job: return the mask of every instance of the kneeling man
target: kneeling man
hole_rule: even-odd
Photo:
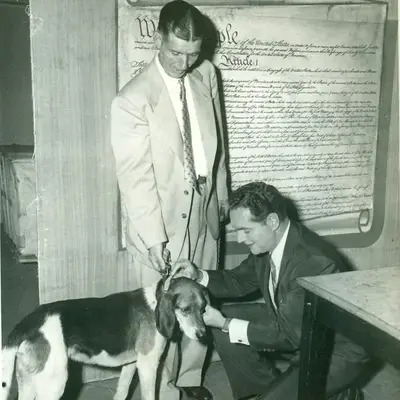
[[[173,271],[176,276],[187,276],[208,287],[213,296],[220,298],[238,298],[257,291],[261,292],[264,303],[239,303],[226,305],[219,311],[212,307],[207,307],[204,317],[205,323],[212,327],[215,346],[225,367],[235,399],[244,399],[254,395],[263,400],[297,400],[298,390],[299,352],[303,314],[304,290],[295,282],[298,277],[330,274],[346,270],[339,255],[318,236],[296,221],[289,219],[286,208],[286,200],[276,188],[263,182],[253,182],[239,188],[233,192],[229,202],[231,224],[236,232],[238,242],[245,243],[252,253],[235,269],[220,271],[207,271],[199,269],[189,262],[183,261],[176,264]],[[353,385],[365,366],[368,358],[363,350],[340,335],[336,335],[327,380],[327,399],[361,399],[362,393]]]

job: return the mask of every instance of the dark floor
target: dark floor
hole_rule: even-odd
[[[20,264],[11,250],[11,246],[4,234],[1,234],[1,271],[2,337],[3,341],[16,322],[38,305],[38,286],[37,267],[36,263]],[[385,365],[363,389],[365,400],[400,400],[400,372],[389,365]],[[215,400],[233,400],[225,371],[220,361],[213,361],[206,372],[204,385],[213,393]],[[103,380],[105,381],[89,383],[84,386],[75,400],[111,400],[115,391],[116,379]],[[136,380],[131,400],[140,400],[140,391]],[[68,395],[68,400],[74,399]]]

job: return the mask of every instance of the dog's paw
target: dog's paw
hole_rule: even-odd
[[[113,398],[113,400],[126,400],[127,396],[128,396],[128,392],[116,392]]]

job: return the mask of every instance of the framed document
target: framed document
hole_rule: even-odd
[[[220,72],[228,141],[229,167],[232,188],[256,180],[262,180],[275,186],[293,202],[299,219],[313,230],[332,240],[341,247],[367,246],[379,237],[383,225],[385,168],[386,149],[382,147],[385,141],[379,139],[379,115],[384,27],[387,6],[381,4],[322,5],[236,6],[206,6],[198,8],[210,19],[210,40],[205,46],[210,58]],[[118,77],[120,88],[143,68],[156,55],[152,37],[156,29],[160,7],[135,7],[125,0],[119,0],[118,21]]]

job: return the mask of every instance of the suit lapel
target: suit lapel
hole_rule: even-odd
[[[148,122],[150,123],[152,132],[157,132],[157,136],[176,155],[183,165],[183,142],[178,122],[168,90],[160,73],[156,64],[155,59],[149,64],[148,76],[151,80],[152,91],[151,104],[153,108],[153,118]]]
[[[173,106],[166,86],[154,60],[149,65],[149,74],[152,78],[152,85],[154,88],[154,96],[152,99],[153,105],[154,117],[151,123],[153,128],[158,132],[160,137],[179,159],[183,166],[183,142],[179,126]],[[202,76],[198,71],[194,70],[188,76],[192,92],[193,100],[203,144],[207,162],[207,166],[211,178],[217,145],[216,131],[214,112],[212,100],[208,89],[202,81]]]
[[[183,142],[182,137],[176,116],[168,91],[165,85],[164,85],[161,90],[160,96],[158,102],[155,107],[154,112],[157,117],[154,121],[156,130],[162,133],[160,136],[163,140],[167,147],[169,147],[174,154],[178,157],[183,165]]]
[[[270,268],[271,270],[270,261],[270,252],[263,257],[262,258],[264,266],[263,267],[264,269],[263,286],[262,292],[265,300],[270,300],[272,308],[275,310],[273,306],[272,307],[272,302],[270,297],[269,286]]]
[[[295,222],[291,221],[289,230],[284,250],[282,258],[280,271],[278,279],[277,292],[278,292],[279,285],[282,279],[285,279],[288,270],[288,266],[289,262],[293,259],[293,254],[294,250],[298,243],[298,234],[295,226]]]
[[[217,139],[215,135],[215,121],[212,100],[208,88],[203,83],[201,79],[201,74],[195,70],[187,76],[192,90],[193,100],[203,144],[206,158],[208,171],[210,172],[210,177],[213,169],[213,165],[215,157],[217,143]]]

